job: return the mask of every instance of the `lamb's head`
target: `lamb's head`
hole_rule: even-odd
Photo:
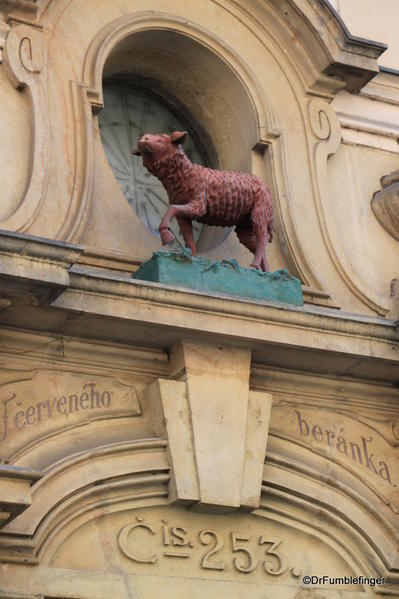
[[[151,169],[154,164],[169,158],[176,152],[179,145],[184,143],[187,136],[187,132],[181,132],[175,131],[169,135],[167,134],[149,134],[149,133],[141,135],[135,148],[132,153],[139,156],[142,156],[144,166],[151,172]]]

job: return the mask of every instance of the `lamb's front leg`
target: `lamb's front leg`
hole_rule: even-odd
[[[164,245],[174,240],[174,236],[170,229],[170,222],[173,217],[182,217],[188,220],[196,220],[202,217],[206,211],[206,205],[205,192],[200,198],[186,204],[178,205],[171,205],[161,221],[159,228],[162,243]]]
[[[196,246],[193,233],[192,221],[186,218],[180,217],[182,216],[177,216],[177,221],[185,243],[185,247],[191,250],[192,255],[195,256],[196,254]]]

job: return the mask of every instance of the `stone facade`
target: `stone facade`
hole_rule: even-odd
[[[193,3],[180,0],[13,0],[0,2],[0,179],[2,183],[0,219],[0,599],[218,598],[225,593],[234,599],[399,596],[399,342],[399,226],[398,215],[399,57],[396,44],[397,0],[370,3],[358,19],[356,0],[201,0]],[[221,168],[251,172],[268,182],[275,200],[276,234],[267,254],[272,271],[283,267],[301,280],[305,306],[293,306],[141,281],[130,277],[160,244],[131,207],[108,161],[99,121],[107,109],[102,88],[111,82],[156,98],[187,121],[207,163]],[[204,232],[203,257],[236,260],[246,267],[252,258],[234,236]],[[139,173],[134,181],[139,194],[146,184]],[[381,16],[387,36],[378,37]]]

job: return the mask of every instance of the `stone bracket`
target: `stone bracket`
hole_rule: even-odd
[[[172,350],[171,372],[181,380],[158,379],[144,390],[144,394],[153,429],[159,435],[167,438],[171,475],[169,498],[171,502],[196,504],[197,509],[209,511],[227,511],[240,508],[252,509],[259,508],[263,467],[264,463],[272,399],[271,394],[249,391],[249,377],[250,351],[218,345],[184,341]]]

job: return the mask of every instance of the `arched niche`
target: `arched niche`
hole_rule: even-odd
[[[192,139],[188,143],[194,143],[203,158],[202,162],[213,167],[250,172],[252,168],[251,153],[258,139],[258,118],[246,88],[228,64],[207,47],[188,35],[166,29],[148,29],[132,34],[120,42],[107,58],[103,72],[103,84],[105,89],[120,90],[124,87],[134,93],[138,102],[141,92],[158,110],[162,107],[182,123],[181,127],[188,130]],[[197,245],[199,252],[207,252],[220,246],[228,236],[232,229],[203,227]],[[134,130],[134,137],[131,141],[134,148],[140,132],[148,131],[154,133],[167,132],[165,127],[161,130],[155,129],[148,111],[143,110],[141,125]],[[122,164],[132,161],[138,163],[131,166],[131,174],[141,170],[141,182],[150,176],[141,165],[140,158],[132,158],[124,153]],[[161,211],[157,216],[158,224],[165,210],[166,193],[158,183],[163,200],[157,208]],[[228,241],[230,253],[237,245],[238,256],[243,252],[234,237]],[[139,185],[130,194],[140,195]],[[105,100],[103,112],[107,112],[107,104]],[[133,216],[135,227],[140,227]],[[153,201],[157,202],[157,197],[153,195]],[[99,114],[100,124],[103,117]]]
[[[94,113],[101,112],[104,101],[102,86],[108,84],[129,86],[133,90],[147,94],[169,106],[186,125],[197,144],[202,148],[205,161],[209,166],[231,170],[251,172],[264,176],[263,165],[259,171],[256,166],[256,155],[265,152],[267,145],[258,146],[263,132],[271,128],[271,118],[265,109],[264,102],[257,103],[257,83],[252,73],[239,72],[239,64],[226,60],[226,49],[218,48],[214,40],[207,39],[191,28],[190,32],[182,30],[181,24],[174,23],[174,28],[165,25],[155,28],[151,21],[147,26],[134,31],[130,28],[102,53],[101,59],[94,71],[94,89],[91,95]],[[113,196],[112,209],[124,214],[123,227],[114,233],[122,249],[140,258],[148,257],[161,244],[147,230],[132,211],[128,212],[120,190],[115,185],[114,178],[104,158],[103,149],[95,142],[94,158],[102,172],[100,176],[103,188],[109,185]],[[249,254],[228,229],[206,227],[198,245],[198,250],[219,258],[235,257],[244,264],[249,261]],[[98,190],[93,194],[95,202],[101,202],[103,208],[110,205]],[[92,245],[90,231],[97,235],[98,229],[89,225],[88,232],[82,239]],[[98,226],[106,226],[109,220],[105,218]],[[94,220],[97,213],[93,210]]]
[[[251,170],[251,150],[258,140],[258,117],[244,84],[230,66],[213,51],[192,37],[179,32],[166,29],[148,29],[131,35],[119,43],[109,56],[104,66],[103,77],[104,81],[116,76],[124,76],[125,81],[131,81],[132,87],[155,93],[169,101],[187,120],[191,120],[201,139],[212,165],[234,170]]]

